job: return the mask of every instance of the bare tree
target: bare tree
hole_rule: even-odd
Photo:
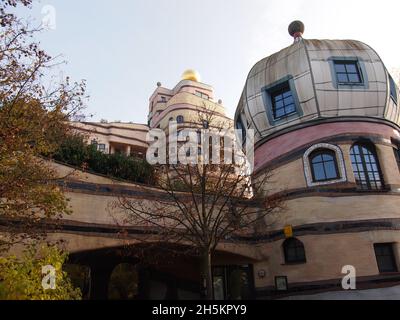
[[[283,203],[282,199],[267,197],[266,185],[272,175],[266,174],[256,181],[251,179],[250,175],[243,164],[224,160],[219,163],[213,163],[211,155],[206,156],[195,153],[194,157],[199,161],[175,164],[170,161],[166,164],[157,165],[155,169],[158,176],[157,187],[165,193],[165,199],[159,199],[148,201],[139,201],[128,197],[122,196],[112,204],[112,209],[123,213],[118,223],[124,226],[140,226],[152,231],[147,236],[140,238],[143,242],[153,243],[157,241],[172,244],[187,244],[200,258],[203,290],[205,298],[213,300],[213,290],[211,266],[213,254],[221,242],[228,241],[234,241],[240,236],[254,234],[256,226],[264,223],[266,215],[283,208]],[[197,123],[192,126],[211,128],[217,133],[223,133],[227,127],[231,127],[232,123],[223,119],[216,111],[208,108],[199,108]],[[210,137],[202,130],[203,135],[202,144],[204,150],[210,148],[213,152],[221,152],[221,157],[228,148],[212,148]],[[182,151],[188,153],[186,149]]]

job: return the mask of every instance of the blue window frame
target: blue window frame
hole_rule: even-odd
[[[294,101],[293,95],[290,88],[288,82],[286,85],[275,92],[271,93],[271,97],[273,109],[273,115],[275,120],[283,118],[296,113],[296,107]]]
[[[288,76],[262,89],[263,96],[263,100],[266,107],[267,115],[270,124],[275,125],[289,121],[303,115],[297,95],[294,81],[292,76]]]
[[[346,89],[355,90],[363,90],[368,89],[369,85],[368,80],[368,76],[366,70],[364,61],[360,58],[356,57],[336,56],[338,57],[330,57],[328,60],[331,69],[333,86],[337,89],[341,89],[346,90]]]
[[[334,62],[334,66],[338,83],[339,84],[348,84],[352,85],[357,84],[362,84],[363,82],[361,71],[359,67],[358,61],[335,60]]]
[[[392,77],[389,74],[390,90],[390,95],[392,99],[395,103],[397,105],[398,98],[397,93],[397,87]]]

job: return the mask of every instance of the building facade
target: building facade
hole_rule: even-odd
[[[229,277],[238,270],[244,277],[242,298],[278,298],[328,292],[343,293],[342,278],[348,274],[356,276],[357,290],[380,288],[381,292],[397,284],[400,279],[400,109],[398,105],[399,90],[378,54],[369,45],[353,40],[309,40],[301,38],[304,28],[299,21],[290,26],[290,34],[296,39],[292,45],[256,63],[249,73],[235,114],[234,125],[246,135],[249,128],[255,131],[255,165],[252,179],[259,180],[266,174],[272,174],[273,179],[268,185],[268,196],[285,196],[285,210],[266,217],[264,231],[241,244],[241,256],[216,259],[214,270],[214,293],[217,299],[229,298]],[[221,101],[215,101],[212,87],[200,82],[197,73],[189,70],[172,90],[158,84],[149,101],[148,125],[117,123],[73,123],[74,128],[89,133],[89,140],[107,153],[121,152],[143,156],[147,148],[146,135],[149,129],[158,128],[168,133],[169,121],[176,121],[179,128],[200,128],[206,125],[198,121],[199,109],[211,110],[230,127],[233,121],[227,117]]]
[[[287,230],[280,235],[274,234],[258,247],[269,258],[264,268],[266,276],[258,282],[267,294],[273,294],[281,282],[283,292],[298,292],[314,289],[328,290],[340,286],[340,280],[349,268],[355,272],[359,288],[372,286],[384,278],[391,284],[397,282],[400,249],[399,216],[400,205],[399,188],[400,177],[399,164],[399,120],[398,89],[380,57],[372,48],[362,42],[350,40],[306,40],[301,37],[302,29],[300,24],[295,42],[290,46],[256,63],[249,73],[235,116],[236,128],[252,128],[256,133],[254,179],[258,179],[268,172],[276,177],[270,191],[287,196],[286,210],[277,216],[268,217],[266,222],[270,231]]]

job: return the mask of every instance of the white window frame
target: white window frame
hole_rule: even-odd
[[[330,144],[324,143],[320,143],[312,146],[304,153],[303,158],[304,172],[308,188],[309,187],[319,186],[345,182],[347,181],[347,177],[346,173],[345,164],[342,150],[338,146]],[[339,178],[334,180],[314,182],[312,174],[312,165],[309,160],[309,157],[311,153],[319,149],[326,149],[334,151],[336,156],[339,174]]]

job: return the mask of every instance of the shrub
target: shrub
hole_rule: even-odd
[[[154,184],[154,175],[153,168],[146,160],[132,156],[128,156],[124,154],[105,154],[97,150],[95,145],[89,145],[85,142],[84,137],[78,134],[73,134],[64,139],[57,150],[53,155],[53,158],[58,161],[96,173],[123,180],[148,184]]]
[[[80,289],[74,288],[68,275],[62,268],[67,258],[67,254],[62,252],[56,247],[51,247],[45,246],[38,250],[33,247],[26,250],[20,259],[14,256],[0,257],[0,300],[81,300],[81,295]],[[51,266],[55,268],[55,288],[51,289],[47,289],[42,285],[43,279],[46,274],[42,274],[42,268],[46,266]]]

